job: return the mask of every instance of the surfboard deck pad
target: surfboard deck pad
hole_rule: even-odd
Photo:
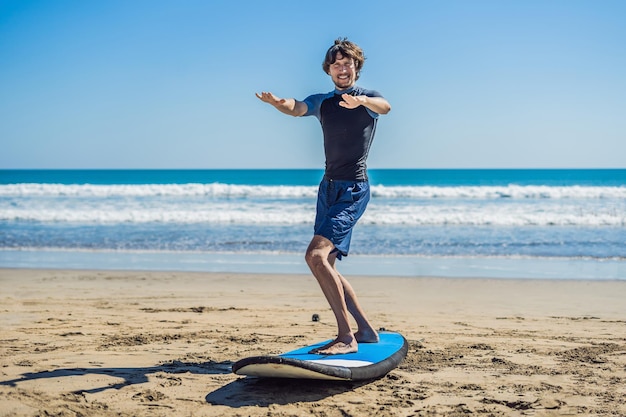
[[[335,355],[325,355],[308,353],[314,348],[323,346],[332,340],[328,340],[285,353],[279,355],[257,356],[241,359],[232,366],[234,374],[261,377],[354,381],[379,378],[398,366],[406,356],[408,349],[408,343],[400,333],[384,331],[379,333],[380,341],[376,343],[360,343],[358,352],[354,353]]]

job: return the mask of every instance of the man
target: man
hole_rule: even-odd
[[[323,64],[324,71],[330,76],[335,88],[333,92],[312,95],[301,101],[291,98],[278,98],[270,92],[256,93],[257,97],[283,113],[294,116],[316,116],[320,121],[323,131],[326,162],[325,174],[319,188],[314,236],[308,247],[305,257],[307,264],[316,278],[336,318],[338,329],[337,338],[312,352],[327,355],[358,352],[358,343],[377,343],[380,337],[366,317],[349,282],[336,270],[335,261],[348,254],[353,227],[364,212],[370,197],[366,161],[375,132],[378,115],[389,113],[391,106],[378,92],[361,88],[355,85],[365,60],[362,48],[344,38],[336,40],[327,52]],[[350,327],[348,312],[354,317],[359,329],[353,333]]]

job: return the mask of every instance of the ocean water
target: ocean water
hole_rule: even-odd
[[[320,170],[0,170],[0,267],[58,267],[135,269],[144,268],[262,272],[307,272],[301,257],[312,235],[317,184],[324,173]],[[369,170],[373,196],[367,211],[355,229],[350,256],[340,264],[357,273],[406,275],[481,276],[618,279],[626,279],[626,170]]]

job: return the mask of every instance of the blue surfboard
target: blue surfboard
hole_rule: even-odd
[[[327,340],[289,352],[272,356],[258,356],[242,359],[233,364],[232,370],[235,374],[262,377],[333,380],[354,381],[378,378],[386,374],[400,364],[407,354],[408,344],[405,338],[397,332],[379,332],[380,341],[376,343],[361,343],[357,353],[334,355],[313,354],[309,353],[314,348],[323,346],[332,340]]]

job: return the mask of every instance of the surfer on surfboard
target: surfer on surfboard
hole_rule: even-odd
[[[358,351],[358,343],[377,343],[379,335],[366,317],[349,282],[336,269],[336,261],[348,255],[353,227],[364,212],[370,198],[366,161],[374,136],[379,115],[388,113],[392,107],[379,92],[355,86],[366,58],[361,48],[345,38],[340,38],[328,49],[322,67],[335,85],[333,92],[310,95],[302,101],[291,98],[280,98],[269,92],[255,93],[260,100],[291,116],[317,116],[322,126],[326,161],[324,177],[319,186],[314,234],[306,252],[305,259],[311,271],[316,278],[336,318],[338,329],[337,338],[311,352],[328,355],[349,353]],[[351,331],[348,312],[354,317],[358,327],[356,332]]]

